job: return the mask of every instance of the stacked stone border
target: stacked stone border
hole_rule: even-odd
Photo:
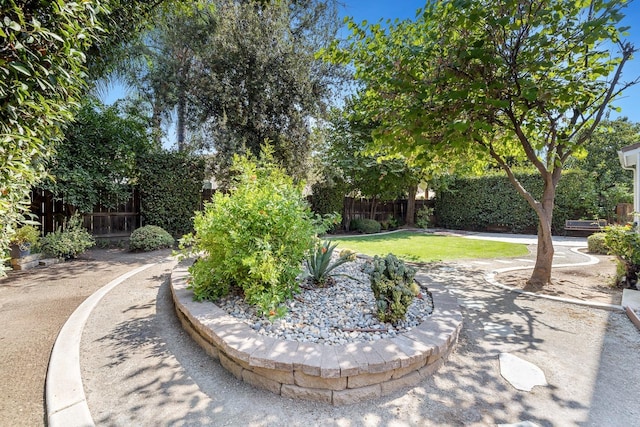
[[[188,266],[182,263],[173,270],[171,277],[171,289],[177,315],[183,327],[197,343],[235,377],[252,385],[286,397],[318,401],[336,405],[348,404],[379,397],[415,385],[431,375],[443,365],[456,343],[462,324],[462,316],[457,301],[440,285],[429,285],[434,305],[433,314],[420,325],[391,339],[338,345],[328,345],[281,340],[258,334],[247,325],[229,315],[213,303],[193,301],[193,292],[187,289]]]

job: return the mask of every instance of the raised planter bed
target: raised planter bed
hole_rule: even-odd
[[[342,345],[329,345],[280,340],[261,335],[210,302],[195,302],[191,291],[187,289],[188,267],[181,263],[171,274],[171,289],[177,314],[184,328],[209,355],[219,360],[222,366],[240,380],[283,396],[324,402],[336,405],[348,404],[381,396],[416,384],[433,374],[445,361],[456,343],[462,324],[462,316],[456,300],[442,287],[430,285],[434,306],[433,314],[420,325],[391,339]]]

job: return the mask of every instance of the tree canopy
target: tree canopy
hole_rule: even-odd
[[[550,281],[553,250],[551,238],[551,223],[556,187],[565,163],[589,138],[617,96],[638,80],[623,80],[622,70],[635,51],[634,46],[624,40],[625,29],[620,25],[626,0],[495,0],[429,1],[414,21],[360,26],[350,20],[352,35],[342,50],[337,44],[326,55],[334,61],[354,64],[356,76],[366,87],[358,107],[360,114],[382,124],[374,135],[376,146],[407,154],[418,161],[428,161],[433,154],[466,155],[489,158],[503,168],[520,194],[536,212],[540,221],[538,232],[538,257],[530,282],[540,284]],[[527,159],[539,173],[544,183],[544,195],[538,200],[516,180],[507,159]]]

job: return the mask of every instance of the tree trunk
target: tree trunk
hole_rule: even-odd
[[[554,184],[551,179],[545,181],[543,196],[541,201],[534,208],[538,216],[539,221],[538,228],[538,239],[536,263],[528,283],[533,286],[543,286],[551,282],[551,277],[554,249],[552,239],[552,221],[556,186]]]
[[[182,152],[185,151],[185,133],[186,105],[186,101],[184,93],[181,93],[178,100],[177,107],[177,139],[178,151]]]
[[[407,208],[405,222],[406,226],[413,227],[415,224],[415,203],[418,186],[417,185],[413,185],[408,189]]]

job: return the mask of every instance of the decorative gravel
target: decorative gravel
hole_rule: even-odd
[[[376,316],[375,302],[370,286],[369,276],[363,270],[368,260],[359,258],[354,261],[344,264],[333,271],[336,283],[323,288],[314,288],[310,281],[301,281],[301,292],[285,304],[289,312],[282,318],[271,321],[264,317],[257,316],[255,308],[245,303],[239,295],[229,295],[216,303],[230,315],[237,318],[262,335],[291,341],[321,343],[335,345],[357,342],[374,341],[386,338],[391,338],[420,324],[432,313],[433,305],[430,293],[423,288],[420,296],[410,306],[405,320],[395,325],[380,322]]]

